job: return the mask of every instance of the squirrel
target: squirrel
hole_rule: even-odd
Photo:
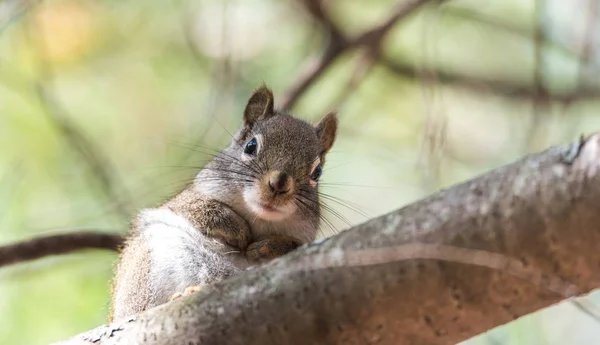
[[[113,285],[110,320],[114,320],[133,315],[177,297],[195,291],[203,286],[221,281],[253,265],[278,257],[315,240],[321,215],[318,188],[318,183],[326,157],[335,140],[338,122],[335,112],[327,113],[315,126],[282,111],[274,110],[273,92],[263,84],[250,96],[243,113],[243,124],[233,137],[231,143],[200,170],[192,183],[180,193],[156,208],[142,210],[133,221],[117,265]]]

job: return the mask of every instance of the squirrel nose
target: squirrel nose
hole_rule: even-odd
[[[284,172],[275,171],[271,175],[268,181],[269,188],[275,195],[284,194],[290,191],[292,184],[291,178]]]

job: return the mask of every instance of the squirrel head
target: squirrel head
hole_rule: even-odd
[[[284,112],[274,110],[274,99],[271,90],[263,85],[256,90],[249,99],[244,111],[242,128],[236,133],[230,146],[223,152],[221,169],[229,172],[228,177],[236,181],[235,186],[242,194],[245,208],[258,218],[268,221],[283,221],[295,214],[308,219],[313,219],[318,223],[320,212],[318,193],[318,186],[326,156],[333,144],[336,136],[338,120],[335,113],[330,113],[325,116],[315,125],[293,117]]]

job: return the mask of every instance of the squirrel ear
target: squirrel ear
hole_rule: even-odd
[[[322,150],[321,155],[325,155],[332,147],[336,137],[337,132],[338,120],[336,112],[330,112],[315,126],[317,134],[321,142],[322,146]]]
[[[274,100],[272,92],[266,85],[262,84],[259,88],[254,91],[252,95],[249,99],[246,106],[244,111],[244,115],[243,119],[246,126],[251,126],[256,121],[260,119],[265,118],[273,114]]]

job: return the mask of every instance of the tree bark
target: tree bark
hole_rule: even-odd
[[[303,247],[284,257],[250,270],[198,293],[141,313],[130,320],[122,320],[72,338],[60,344],[82,344],[92,342],[99,344],[356,344],[412,344],[427,345],[454,344],[571,296],[586,293],[600,286],[600,231],[600,135],[596,134],[585,140],[539,153],[470,181],[437,193],[421,201],[361,224],[319,243]]]

